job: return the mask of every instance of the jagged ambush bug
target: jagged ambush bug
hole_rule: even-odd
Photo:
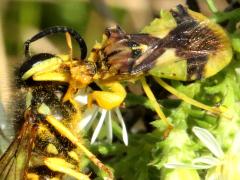
[[[54,85],[45,85],[43,86],[37,86],[29,90],[27,97],[27,108],[24,114],[24,122],[15,139],[0,159],[0,180],[15,180],[30,179],[34,180],[41,179],[50,179],[54,178],[59,179],[69,179],[69,177],[73,177],[76,179],[82,179],[86,180],[90,179],[90,174],[88,175],[81,173],[82,163],[82,154],[84,154],[98,166],[108,172],[111,179],[112,177],[111,172],[83,145],[80,139],[76,137],[70,129],[68,122],[69,122],[74,114],[74,109],[67,104],[63,104],[60,97],[65,91],[62,86]],[[59,120],[55,120],[57,116]]]
[[[166,136],[173,126],[166,118],[145,80],[145,76],[152,75],[157,82],[167,90],[178,97],[191,104],[215,114],[221,114],[224,109],[208,106],[196,101],[177,91],[159,78],[170,79],[184,81],[191,81],[211,77],[228,65],[232,57],[232,51],[228,37],[222,28],[201,14],[192,11],[179,4],[175,9],[161,13],[162,17],[153,21],[150,26],[146,27],[142,33],[134,34],[127,34],[118,26],[106,29],[101,43],[96,43],[87,59],[86,56],[87,49],[84,41],[75,31],[70,28],[61,26],[51,27],[42,31],[34,36],[25,43],[25,50],[26,56],[31,58],[22,66],[26,68],[22,72],[22,79],[25,80],[31,78],[35,81],[56,81],[68,84],[68,89],[63,98],[63,102],[70,101],[75,108],[79,118],[81,113],[79,106],[75,101],[74,97],[79,89],[86,88],[92,82],[96,83],[103,91],[94,91],[88,95],[88,106],[90,107],[95,101],[99,107],[106,109],[112,109],[118,107],[124,100],[126,96],[126,91],[120,82],[125,81],[133,81],[140,80],[146,93],[158,115],[168,126]],[[66,33],[67,37],[67,43],[71,53],[64,55],[60,55],[42,54],[42,58],[30,57],[29,47],[31,43],[47,35],[56,33]],[[73,59],[71,41],[70,35],[76,39],[80,46],[82,52],[80,59]]]

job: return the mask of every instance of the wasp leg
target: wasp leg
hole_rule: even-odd
[[[65,137],[69,140],[83,152],[94,164],[102,170],[107,173],[111,180],[112,178],[113,180],[113,175],[109,168],[108,168],[93,154],[84,146],[74,134],[59,121],[54,117],[49,115],[46,118],[46,119],[61,135]]]
[[[30,180],[39,180],[39,175],[38,175],[34,173],[27,173],[27,179]]]
[[[169,85],[165,82],[162,80],[158,78],[155,78],[155,79],[159,85],[160,85],[165,89],[177,97],[190,104],[205,110],[210,112],[214,114],[218,114],[218,115],[224,112],[225,110],[226,112],[226,109],[222,107],[216,108],[218,107],[211,107],[206,105],[191,98],[190,98],[184,94],[176,90],[176,89]],[[227,118],[229,118],[228,116]]]
[[[164,137],[167,137],[170,131],[172,130],[173,126],[173,125],[169,123],[161,108],[156,99],[150,88],[146,82],[145,78],[142,78],[141,81],[143,88],[150,101],[154,108],[160,118],[161,119],[166,123],[168,127],[166,131],[164,133]]]
[[[73,114],[71,120],[70,126],[71,124],[71,129],[75,131],[78,123],[79,123],[79,121],[81,118],[81,108],[79,104],[80,103],[78,103],[72,98],[70,98],[69,101],[73,106],[75,110],[74,116]]]
[[[63,98],[63,102],[69,101],[73,106],[76,112],[74,116],[72,117],[70,125],[71,124],[73,128],[74,130],[78,122],[81,117],[81,113],[79,104],[74,100],[73,95],[75,94],[76,90],[77,89],[73,87],[77,87],[76,82],[74,80],[73,81],[69,75],[69,78],[67,80],[69,84],[67,91]],[[71,63],[69,65],[71,70],[72,66],[72,58],[73,50],[72,45],[71,36],[69,32],[66,32],[65,34],[66,38],[66,42],[69,50],[69,55],[68,55],[70,62]]]
[[[126,96],[126,92],[124,88],[121,84],[116,82],[112,82],[108,83],[104,82],[105,83],[100,83],[101,88],[102,87],[104,91],[95,91],[91,93],[88,97],[88,106],[91,107],[93,102],[96,101],[99,106],[105,109],[109,109],[109,110],[114,108],[119,107],[124,100]]]
[[[63,159],[59,158],[46,158],[44,161],[45,165],[50,169],[54,171],[60,172],[71,176],[79,180],[90,180],[89,176],[88,176],[84,174],[80,173],[73,169],[74,167],[74,165],[67,162]]]

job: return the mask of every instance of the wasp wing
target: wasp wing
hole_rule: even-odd
[[[23,125],[18,135],[3,155],[1,156],[0,161],[0,176],[2,180],[20,180],[24,179],[25,176],[27,171],[28,165],[32,150],[36,132],[36,126],[32,124],[29,120],[26,120]]]

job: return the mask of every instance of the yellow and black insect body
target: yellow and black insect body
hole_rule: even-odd
[[[231,61],[232,55],[232,51],[228,37],[221,27],[199,13],[194,12],[178,4],[176,9],[162,13],[162,17],[153,21],[150,26],[146,27],[142,33],[134,34],[127,34],[118,26],[106,29],[101,43],[96,43],[91,52],[88,58],[85,59],[86,51],[86,45],[82,38],[74,31],[66,27],[58,26],[50,28],[41,32],[26,42],[25,50],[27,57],[32,57],[29,54],[29,44],[46,35],[59,32],[64,33],[66,32],[67,42],[70,52],[68,55],[45,55],[43,59],[39,58],[36,63],[32,58],[23,65],[22,78],[24,80],[31,78],[36,81],[55,81],[64,83],[68,83],[68,89],[63,99],[64,102],[69,100],[78,110],[77,103],[73,100],[77,90],[87,87],[90,83],[95,82],[103,91],[94,91],[88,95],[88,102],[89,108],[94,101],[101,107],[105,109],[112,109],[118,107],[125,100],[126,94],[124,87],[118,81],[132,81],[141,80],[143,88],[160,118],[167,123],[170,130],[172,126],[167,120],[149,87],[146,82],[144,77],[148,75],[154,76],[157,82],[173,94],[191,104],[216,114],[222,113],[222,109],[210,107],[196,101],[177,91],[160,79],[163,78],[186,81],[191,81],[212,76],[221,70]],[[76,39],[79,44],[82,51],[82,55],[80,59],[73,59],[71,41],[70,35]],[[25,68],[28,63],[32,65]]]
[[[81,163],[82,155],[85,154],[98,165],[104,168],[100,161],[96,159],[96,157],[82,145],[80,138],[74,140],[79,142],[72,142],[71,136],[75,136],[68,130],[68,126],[74,112],[74,110],[71,104],[62,103],[60,98],[64,91],[62,86],[45,85],[46,86],[36,86],[28,96],[28,101],[31,101],[30,105],[24,113],[24,122],[15,139],[0,159],[0,179],[5,180],[42,179],[55,178],[62,179],[70,176],[79,179],[90,179],[88,175],[81,173]],[[53,127],[58,124],[58,128]],[[65,132],[68,136],[64,135]]]
[[[55,106],[54,111],[59,115],[60,115],[60,111],[64,111],[66,108],[63,107],[62,103],[59,103],[59,100],[51,89],[54,89],[51,87],[38,87],[31,92],[32,97],[30,100],[32,105],[28,107],[24,114],[24,122],[22,126],[15,139],[4,154],[2,156],[0,160],[0,179],[4,180],[19,179],[31,179],[34,177],[43,178],[61,176],[64,174],[52,171],[44,164],[44,160],[48,157],[48,158],[56,156],[66,159],[66,149],[70,148],[70,143],[59,143],[64,138],[60,138],[56,136],[56,131],[51,130],[50,125],[46,121],[46,116],[38,112],[38,108],[40,107],[42,103],[46,104],[51,107]],[[52,151],[47,147],[52,146]],[[68,112],[61,113],[62,115]],[[54,147],[56,152],[53,152]]]

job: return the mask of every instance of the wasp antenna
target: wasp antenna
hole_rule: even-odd
[[[186,9],[182,4],[178,4],[180,5],[177,5],[177,10],[178,10],[180,14],[185,15],[187,15],[188,14]]]
[[[30,57],[29,47],[31,43],[48,35],[59,33],[65,33],[67,32],[76,40],[80,47],[81,55],[81,59],[85,59],[87,54],[87,48],[86,44],[84,40],[80,35],[78,32],[71,28],[64,26],[54,26],[43,30],[38,33],[31,38],[27,40],[24,44],[25,48],[25,55],[26,57]]]
[[[25,54],[25,56],[28,60],[30,58],[30,54],[29,49],[30,40],[27,40],[24,44]]]

